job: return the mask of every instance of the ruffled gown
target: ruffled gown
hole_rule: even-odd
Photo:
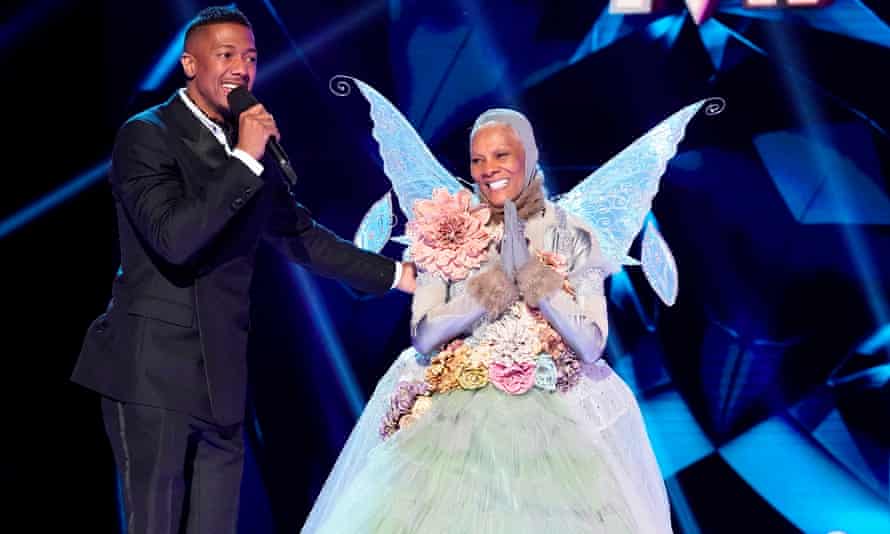
[[[410,348],[403,352],[381,380],[337,462],[303,528],[305,534],[387,533],[584,534],[663,534],[671,532],[670,510],[663,481],[647,436],[640,409],[630,389],[603,359],[584,365],[539,311],[518,300],[499,318],[477,322],[469,334],[449,343],[429,360]],[[550,203],[544,215],[529,220],[525,230],[533,249],[567,269],[568,292],[561,292],[562,306],[606,334],[608,326],[599,251],[589,231]],[[419,318],[447,302],[456,302],[466,290],[467,280],[448,284],[427,275],[419,277],[413,312]]]
[[[646,434],[639,408],[631,391],[603,360],[582,367],[576,384],[566,391],[549,391],[535,387],[521,395],[510,395],[489,385],[476,390],[457,389],[432,396],[428,409],[412,422],[383,439],[380,434],[399,384],[415,383],[424,373],[423,361],[413,349],[407,349],[380,382],[367,410],[362,416],[304,528],[303,533],[484,533],[497,534],[544,533],[670,533],[670,514],[663,482]]]

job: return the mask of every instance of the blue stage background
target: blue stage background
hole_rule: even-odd
[[[720,2],[711,19],[697,26],[680,2],[666,2],[664,10],[652,15],[612,15],[605,0],[287,2],[260,0],[237,3],[253,22],[261,57],[255,94],[274,112],[300,180],[296,194],[322,224],[351,237],[367,207],[389,189],[370,130],[367,104],[360,96],[337,97],[327,88],[330,77],[343,73],[367,81],[397,104],[451,172],[467,178],[467,135],[475,115],[492,105],[520,108],[534,124],[550,192],[564,192],[664,117],[701,97],[720,96],[728,103],[722,115],[695,117],[662,182],[652,214],[678,261],[680,297],[672,309],[658,302],[637,268],[615,275],[609,283],[611,333],[607,358],[638,395],[668,488],[677,533],[890,533],[890,104],[890,5],[880,0],[837,0],[820,9],[746,9],[741,0]],[[3,71],[5,191],[0,202],[0,240],[6,308],[4,396],[7,418],[3,475],[7,492],[6,521],[20,531],[119,532],[116,479],[95,396],[67,382],[88,323],[104,309],[118,264],[115,221],[106,172],[114,133],[129,114],[163,100],[183,83],[177,64],[184,25],[206,2],[176,0],[117,2],[37,0],[0,6],[0,66]],[[270,249],[261,249],[253,290],[249,458],[245,474],[241,532],[297,532],[364,402],[395,356],[408,345],[409,296],[396,293],[370,300],[285,263]],[[383,251],[396,258],[402,249],[392,243]]]

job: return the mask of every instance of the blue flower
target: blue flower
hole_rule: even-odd
[[[558,374],[556,365],[552,357],[548,355],[541,355],[536,359],[535,378],[535,386],[547,391],[554,391],[556,388]]]

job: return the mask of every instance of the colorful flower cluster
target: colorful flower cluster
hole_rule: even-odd
[[[381,435],[385,438],[412,424],[429,409],[436,395],[458,390],[477,390],[490,384],[497,389],[511,395],[521,395],[536,387],[546,391],[568,392],[581,377],[581,362],[560,336],[549,324],[539,310],[532,309],[522,303],[516,303],[497,321],[486,326],[471,343],[463,339],[456,339],[450,342],[432,358],[425,370],[423,380],[400,381],[391,398],[390,408],[383,421]]]

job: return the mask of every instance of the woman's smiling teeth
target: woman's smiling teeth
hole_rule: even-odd
[[[509,179],[503,179],[488,183],[488,187],[493,191],[500,190],[506,188],[509,183]]]

